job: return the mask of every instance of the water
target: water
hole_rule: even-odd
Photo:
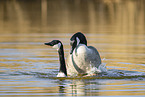
[[[65,51],[65,57],[69,51],[70,46],[69,45],[69,39],[73,33],[61,33],[61,36],[57,33],[34,33],[32,34],[4,34],[0,36],[1,41],[0,43],[1,47],[0,52],[0,95],[12,95],[14,96],[19,95],[32,96],[30,95],[41,96],[74,96],[125,96],[130,95],[128,96],[136,95],[140,96],[145,95],[145,70],[144,57],[145,59],[144,48],[145,48],[143,35],[126,35],[120,35],[96,34],[86,33],[88,41],[88,45],[92,45],[98,49],[100,53],[103,63],[107,65],[108,72],[104,74],[100,74],[94,77],[77,77],[57,78],[56,76],[58,72],[59,66],[58,55],[56,49],[52,49],[52,48],[44,45],[43,43],[51,41],[53,39],[58,39],[62,41],[64,45]],[[118,40],[126,40],[126,42]],[[135,40],[138,41],[131,42]],[[128,42],[129,44],[125,43]]]
[[[99,96],[116,97],[127,96],[136,97],[140,96],[145,97],[145,20],[145,13],[144,8],[145,0],[72,0],[31,0],[27,1],[23,0],[0,0],[0,96],[71,96]],[[55,39],[61,40],[64,45],[65,57],[66,57],[68,53],[70,48],[69,41],[70,37],[77,31],[82,31],[86,36],[88,41],[88,45],[91,45],[97,48],[101,56],[103,64],[106,64],[108,70],[107,73],[98,74],[97,76],[89,77],[84,77],[80,76],[74,77],[58,78],[56,77],[58,72],[59,66],[58,54],[56,50],[43,44],[46,42],[49,42]]]

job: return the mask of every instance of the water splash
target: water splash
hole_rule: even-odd
[[[104,63],[100,64],[100,66],[98,68],[93,66],[90,64],[90,71],[86,73],[88,73],[90,75],[100,73],[107,72],[106,63]]]

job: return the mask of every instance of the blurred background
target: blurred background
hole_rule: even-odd
[[[0,33],[39,33],[37,32],[44,33],[44,32],[51,33],[53,32],[58,33],[62,32],[65,33],[73,33],[79,31],[90,33],[123,33],[127,34],[129,33],[144,34],[145,30],[145,0],[0,0]]]

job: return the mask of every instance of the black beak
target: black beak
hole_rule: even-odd
[[[76,45],[74,44],[76,44],[74,40],[72,41],[70,41],[71,49],[70,50],[70,54],[72,54],[74,49],[75,49]]]
[[[49,46],[53,46],[51,42],[47,43],[44,43],[44,44]]]
[[[72,54],[75,47],[71,46],[70,54]]]

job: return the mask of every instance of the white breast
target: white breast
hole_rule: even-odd
[[[89,63],[86,62],[87,52],[87,46],[82,44],[78,44],[80,45],[76,48],[74,50],[71,56],[70,54],[67,59],[67,72],[69,75],[84,74],[86,73],[87,69],[90,69],[88,67]]]
[[[77,53],[78,54],[82,54],[80,55],[84,54],[83,55],[88,53],[89,51],[89,50],[86,45],[82,44],[79,44],[77,48],[74,50],[76,52],[72,52],[76,54]]]

